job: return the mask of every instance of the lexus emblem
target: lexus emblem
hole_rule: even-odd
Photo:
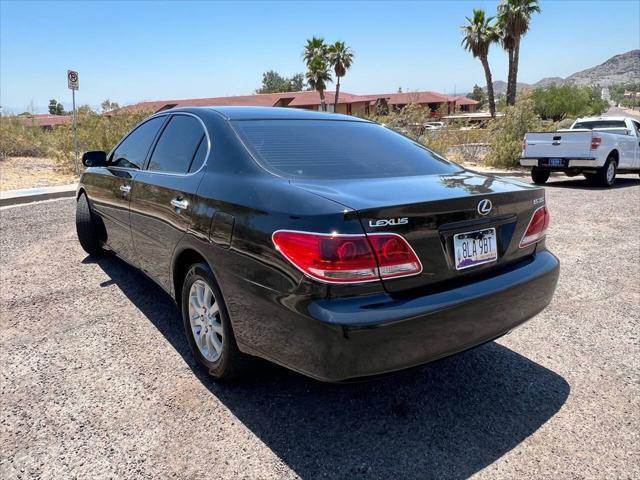
[[[492,202],[488,199],[483,199],[478,203],[477,210],[480,215],[487,215],[491,212],[492,208]]]

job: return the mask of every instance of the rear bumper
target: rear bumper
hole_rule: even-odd
[[[473,347],[499,337],[520,325],[541,311],[550,302],[555,289],[559,273],[559,262],[550,252],[542,251],[525,264],[494,277],[443,292],[412,298],[395,299],[385,294],[363,296],[330,300],[315,300],[307,306],[308,316],[297,315],[296,321],[287,321],[288,329],[287,344],[304,345],[304,349],[282,349],[269,355],[253,352],[317,379],[325,381],[341,381],[386,373],[426,363]]]
[[[572,158],[562,157],[563,165],[559,166],[549,166],[548,163],[549,158],[532,158],[524,157],[520,159],[520,165],[530,167],[537,166],[551,169],[552,170],[565,170],[571,168],[598,168],[604,166],[594,157],[588,157]]]

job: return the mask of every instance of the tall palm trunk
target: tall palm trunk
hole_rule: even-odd
[[[508,56],[508,77],[507,81],[506,100],[507,105],[511,105],[510,100],[512,96],[513,80],[513,48],[507,48]]]
[[[517,92],[517,78],[519,58],[519,50],[520,40],[519,38],[514,41],[514,47],[510,55],[509,74],[509,80],[511,83],[511,87],[508,93],[507,102],[508,105],[515,105],[516,98]]]
[[[337,77],[335,96],[334,105],[334,113],[337,113],[338,109],[339,96],[340,86],[340,76]]]
[[[321,102],[321,107],[322,111],[327,111],[326,106],[324,91],[324,89],[319,89],[320,98]]]
[[[487,86],[487,91],[489,106],[491,117],[495,117],[495,103],[493,86],[492,81],[492,77],[488,61],[488,57],[486,55],[481,57],[481,61],[484,69]]]

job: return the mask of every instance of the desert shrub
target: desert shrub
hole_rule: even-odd
[[[451,148],[454,144],[454,140],[445,129],[440,130],[429,130],[419,137],[418,142],[435,152],[445,157],[447,156]]]
[[[91,150],[109,151],[127,132],[151,113],[146,111],[134,112],[123,112],[112,115],[101,115],[87,109],[79,110],[77,122],[78,149],[80,153]],[[71,124],[55,128],[51,133],[51,151],[53,157],[63,169],[70,171],[74,170],[73,132]]]
[[[20,116],[2,116],[0,119],[0,159],[10,156],[46,156],[50,149],[48,132],[43,131],[40,127],[30,125],[28,117]]]
[[[535,113],[543,119],[558,121],[568,117],[576,117],[594,115],[599,115],[608,108],[608,103],[601,99],[598,89],[590,87],[581,87],[569,85],[565,85],[559,86],[553,85],[547,88],[534,90],[530,96],[533,101]]]
[[[522,150],[522,144],[525,133],[529,131],[539,131],[552,129],[553,125],[544,126],[534,109],[534,102],[528,95],[519,98],[515,106],[510,106],[505,109],[505,115],[497,118],[488,126],[488,135],[490,139],[490,148],[485,160],[488,165],[505,168],[517,167]]]
[[[565,118],[555,124],[554,129],[566,129],[570,128],[575,121],[575,118]]]
[[[448,128],[437,130],[427,131],[419,138],[419,142],[443,156],[455,161],[472,162],[478,162],[482,159],[487,148],[488,138],[488,133],[486,129],[473,129],[465,128],[459,125],[452,125]]]

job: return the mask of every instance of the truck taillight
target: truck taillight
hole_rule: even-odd
[[[550,216],[546,206],[542,206],[535,211],[521,240],[519,247],[524,248],[543,239],[545,237],[550,221]]]
[[[523,138],[522,145],[522,153],[524,156],[524,154],[526,147],[527,143],[526,142],[526,138],[527,137]]]
[[[591,150],[593,150],[597,149],[600,145],[602,141],[601,137],[599,137],[593,136],[591,140]]]
[[[305,274],[320,281],[332,283],[357,283],[413,275],[422,272],[422,266],[414,251],[403,237],[397,234],[341,235],[280,230],[275,232],[272,237],[275,247],[284,257]]]

